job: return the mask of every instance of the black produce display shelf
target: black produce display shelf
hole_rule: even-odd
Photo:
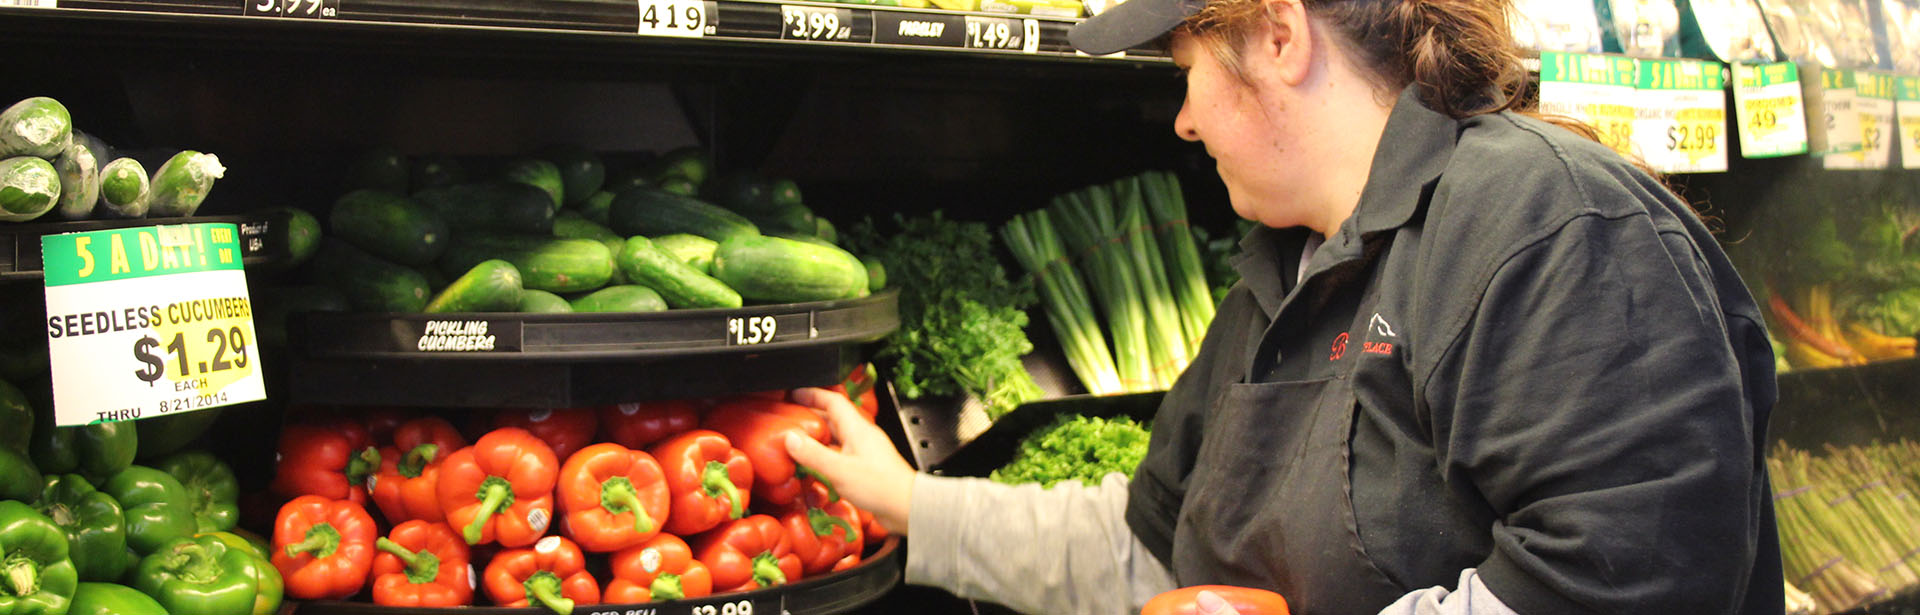
[[[862,344],[878,340],[899,327],[896,290],[858,299],[721,309],[605,314],[530,314],[508,313],[425,314],[303,313],[290,317],[294,402],[322,404],[393,404],[450,407],[571,407],[834,384],[864,358]]]
[[[265,265],[288,257],[287,235],[288,215],[284,213],[115,220],[101,220],[0,225],[0,282],[16,280],[39,280],[44,276],[40,237],[48,235],[125,228],[184,224],[231,223],[239,228],[243,263],[249,267]]]
[[[829,615],[848,612],[876,601],[898,584],[902,576],[903,556],[899,536],[890,536],[858,565],[847,570],[771,588],[694,599],[640,604],[578,605],[572,613],[580,615]],[[552,612],[542,607],[519,608],[497,607],[419,608],[386,607],[365,602],[313,601],[298,604],[293,610],[294,615],[535,615]]]
[[[821,2],[754,0],[77,0],[10,0],[0,3],[0,17],[19,15],[148,20],[159,19],[181,23],[250,23],[339,30],[400,27],[421,30],[469,29],[621,37],[686,46],[712,42],[938,51],[1008,57],[1061,58],[1103,62],[1166,62],[1165,51],[1150,45],[1098,59],[1072,50],[1066,32],[1079,18],[980,11],[957,11]]]
[[[1002,417],[977,436],[963,443],[929,469],[932,473],[941,475],[983,477],[1011,462],[1022,441],[1036,431],[1049,425],[1059,416],[1076,415],[1104,418],[1127,416],[1143,423],[1151,422],[1166,391],[1152,392],[1101,396],[1075,395],[1024,404]]]

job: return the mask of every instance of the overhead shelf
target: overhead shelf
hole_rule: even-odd
[[[0,15],[62,15],[80,17],[163,18],[191,22],[268,23],[318,28],[380,26],[438,30],[452,29],[503,30],[625,37],[692,46],[707,41],[822,47],[928,50],[1015,57],[1075,58],[1091,61],[1166,62],[1165,52],[1150,46],[1097,58],[1073,51],[1067,40],[1067,30],[1080,19],[1059,16],[888,7],[865,4],[754,0],[252,0],[8,0],[0,5]]]
[[[859,299],[718,309],[611,314],[381,314],[313,312],[293,315],[288,329],[293,343],[293,400],[304,404],[387,404],[479,408],[522,407],[570,407],[834,384],[862,359],[862,345],[876,341],[899,327],[897,291],[890,290]]]
[[[287,235],[288,213],[263,213],[243,215],[157,218],[14,224],[0,225],[0,282],[16,280],[38,280],[43,278],[43,270],[40,237],[48,235],[125,228],[187,224],[228,223],[235,224],[239,231],[243,263],[250,267],[265,265],[288,257]]]

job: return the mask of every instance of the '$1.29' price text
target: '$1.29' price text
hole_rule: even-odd
[[[191,383],[203,381],[206,375],[231,370],[248,368],[248,346],[246,337],[241,328],[236,326],[223,329],[218,327],[207,329],[204,337],[206,344],[189,344],[186,332],[177,333],[162,346],[162,342],[151,335],[142,337],[134,341],[132,352],[135,359],[145,365],[133,371],[135,377],[152,385],[164,376],[179,383],[175,389],[194,388]],[[195,360],[199,350],[210,350],[212,354],[203,360]]]

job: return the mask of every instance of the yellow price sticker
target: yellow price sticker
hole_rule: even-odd
[[[1635,115],[1632,106],[1617,104],[1603,104],[1597,103],[1587,105],[1585,110],[1591,124],[1594,128],[1601,142],[1615,151],[1627,154],[1632,152],[1633,125]]]

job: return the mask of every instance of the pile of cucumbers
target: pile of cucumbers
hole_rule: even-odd
[[[32,97],[17,102],[0,112],[0,222],[24,222],[40,220],[52,211],[59,220],[113,219],[192,216],[225,170],[216,156],[191,150],[179,151],[167,159],[151,176],[140,162],[130,157],[114,157],[108,144],[75,129],[69,110],[55,98]]]
[[[469,178],[460,159],[441,156],[408,157],[392,151],[371,151],[350,167],[347,191],[327,215],[327,236],[311,259],[315,280],[339,292],[349,309],[378,312],[643,312],[688,308],[736,308],[746,304],[775,304],[864,297],[884,285],[884,272],[835,245],[835,228],[803,205],[795,184],[746,172],[714,174],[705,152],[694,147],[675,150],[612,178],[597,154],[579,147],[555,147],[513,159],[485,177]]]

